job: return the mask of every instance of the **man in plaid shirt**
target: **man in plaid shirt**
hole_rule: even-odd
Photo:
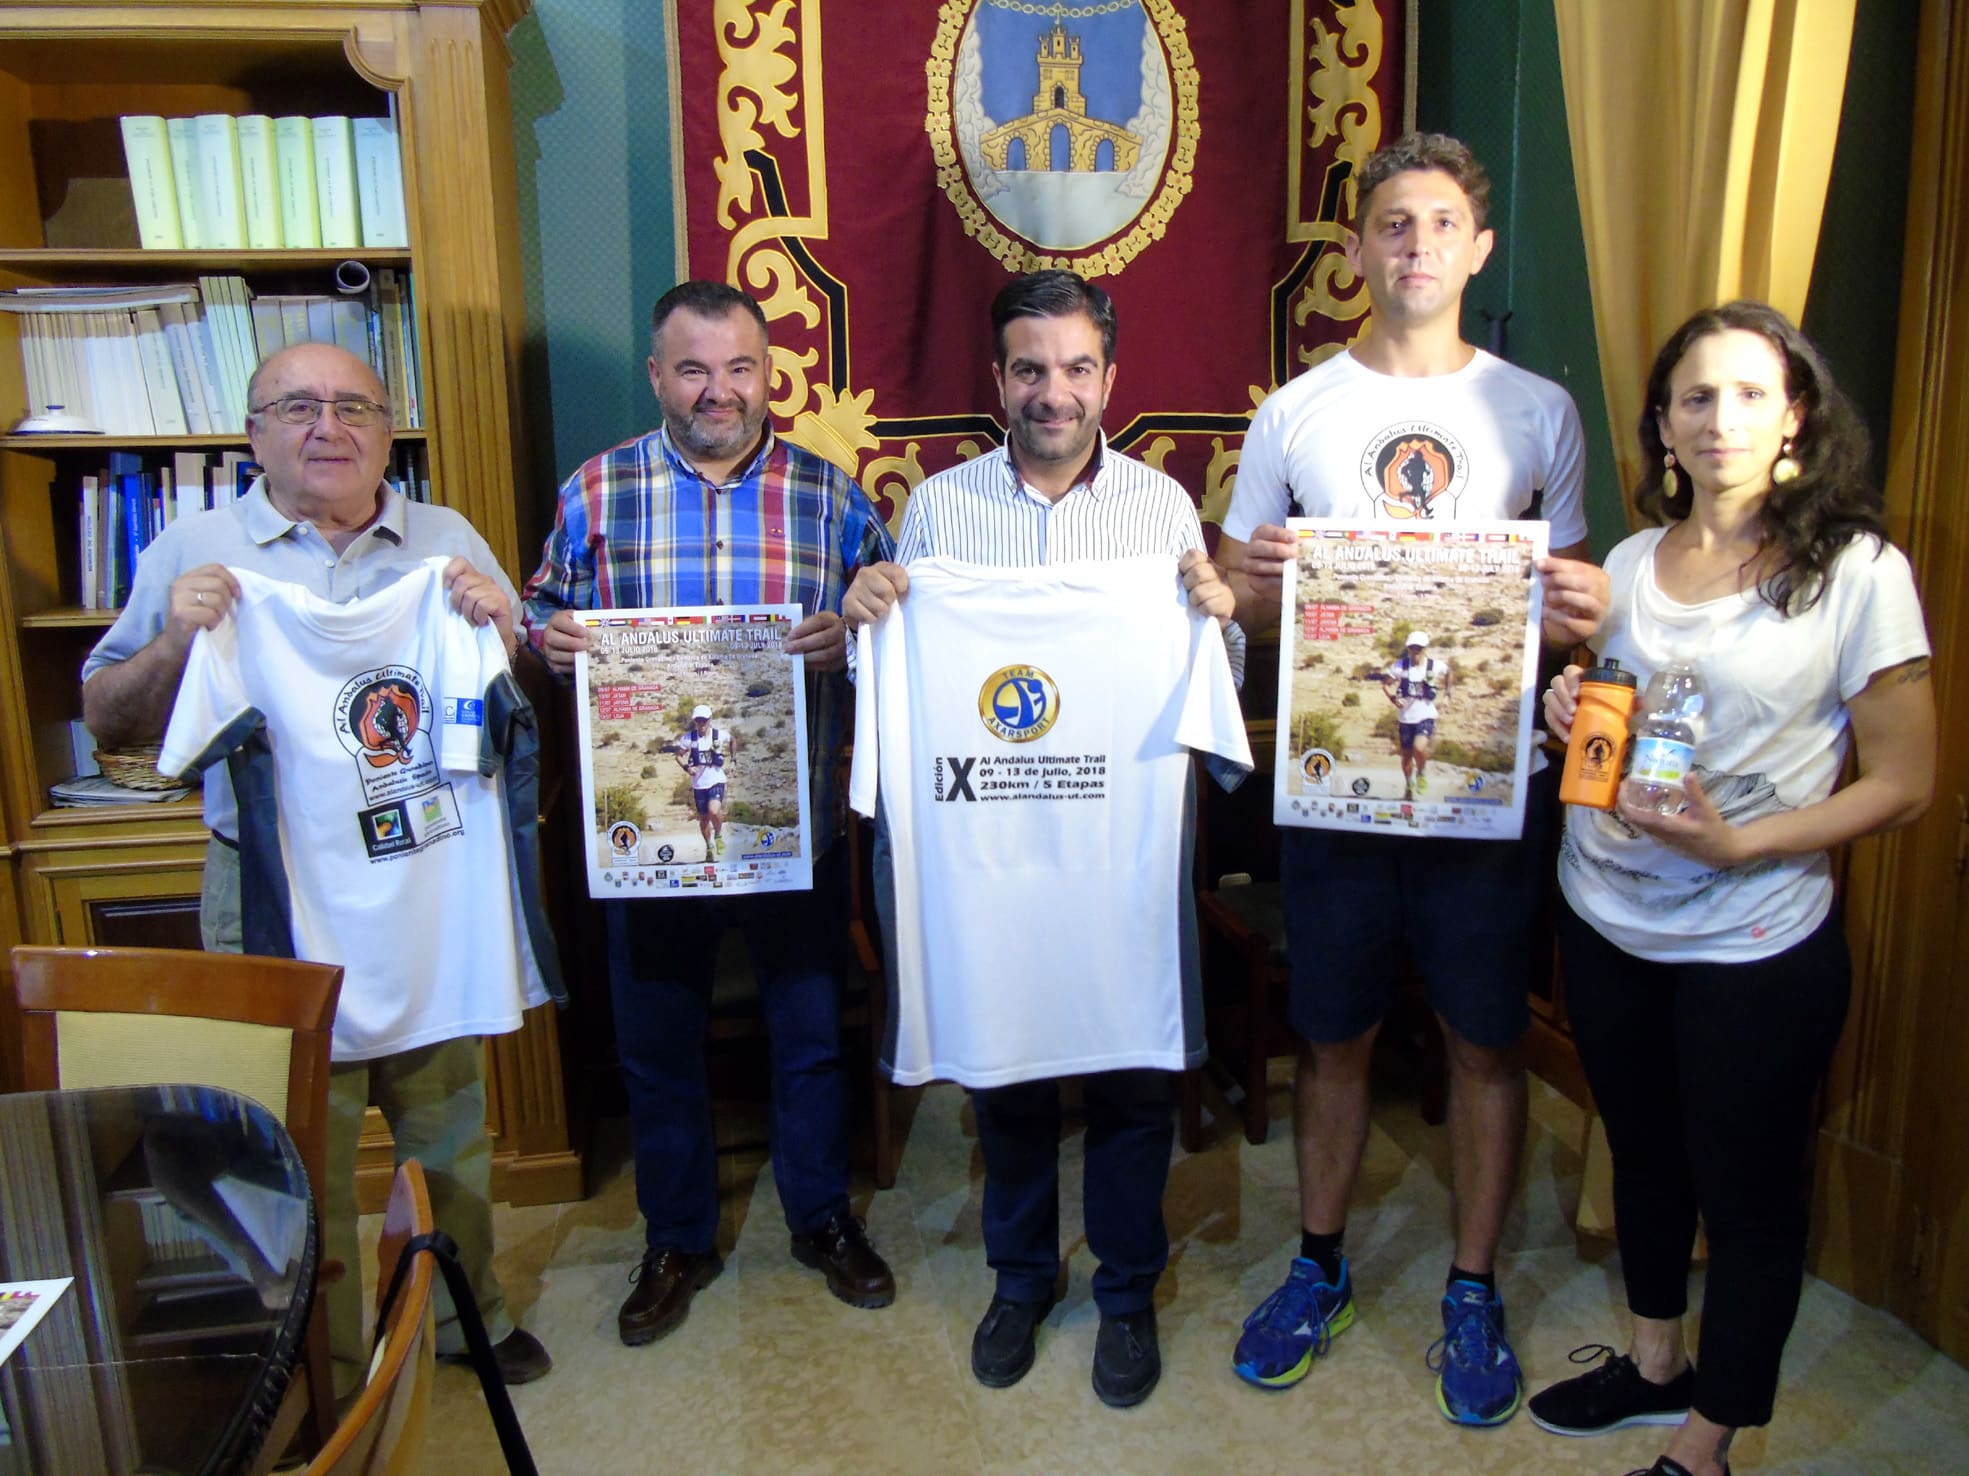
[[[649,372],[664,424],[587,461],[561,486],[556,523],[524,595],[529,638],[557,673],[569,676],[587,633],[572,612],[608,608],[799,603],[806,613],[785,648],[805,657],[815,861],[813,890],[662,904],[631,899],[604,903],[618,1049],[632,1109],[638,1205],[645,1220],[647,1248],[617,1322],[622,1340],[633,1347],[665,1335],[685,1319],[693,1295],[723,1268],[716,1246],[719,1190],[703,1049],[718,945],[727,926],[739,927],[750,948],[771,1043],[774,1175],[797,1259],[824,1272],[831,1292],[855,1307],[883,1307],[894,1300],[894,1279],[849,1208],[845,1073],[840,1051],[840,962],[846,926],[844,812],[838,769],[853,699],[844,675],[849,635],[838,610],[856,569],[894,556],[891,538],[868,497],[833,464],[775,435],[766,420],[771,375],[766,320],[756,301],[726,284],[692,280],[670,290],[654,306]]]

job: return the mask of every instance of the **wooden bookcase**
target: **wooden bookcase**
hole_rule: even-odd
[[[238,274],[259,292],[328,292],[335,265],[351,259],[408,272],[414,280],[424,429],[397,434],[426,443],[434,500],[461,511],[486,538],[510,576],[520,572],[514,487],[524,457],[515,415],[524,318],[507,79],[506,33],[526,12],[529,0],[320,0],[316,2],[92,5],[0,2],[0,286],[185,282],[201,274]],[[153,451],[244,446],[229,437],[0,436],[0,862],[0,937],[59,943],[153,942],[194,946],[204,832],[197,801],[84,810],[53,808],[47,786],[73,772],[68,723],[80,715],[79,666],[114,614],[79,609],[75,524],[78,481],[114,446]],[[411,246],[406,250],[195,252],[139,250],[117,119],[123,114],[384,114],[393,93],[399,118]],[[496,1194],[523,1203],[580,1197],[581,1156],[572,1139],[556,1022],[550,1007],[489,1049]],[[0,314],[0,433],[24,413],[26,393],[15,321]],[[364,1143],[365,1190],[387,1195],[386,1140]]]

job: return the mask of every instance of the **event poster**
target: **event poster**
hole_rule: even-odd
[[[1532,521],[1380,523],[1294,518],[1298,552],[1284,578],[1274,815],[1278,824],[1487,839],[1516,839],[1522,832],[1537,673],[1542,590],[1533,563],[1547,551],[1549,525]]]
[[[65,1277],[56,1279],[6,1283],[0,1283],[0,1365],[8,1359],[69,1286],[74,1278]]]
[[[590,895],[598,898],[702,896],[805,889],[812,886],[804,666],[784,645],[803,614],[798,604],[582,612],[590,644],[575,662]]]

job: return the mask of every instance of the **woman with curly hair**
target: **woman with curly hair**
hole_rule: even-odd
[[[1780,313],[1759,303],[1734,302],[1696,314],[1670,337],[1654,362],[1639,430],[1648,479],[1636,501],[1659,524],[1620,543],[1606,561],[1613,592],[1600,652],[1645,678],[1674,660],[1694,662],[1707,688],[1702,730],[1680,813],[1570,808],[1561,859],[1560,949],[1572,1027],[1612,1151],[1618,1238],[1633,1329],[1627,1354],[1596,1346],[1598,1366],[1531,1399],[1532,1419],[1557,1434],[1590,1435],[1641,1423],[1676,1426],[1653,1476],[1720,1476],[1735,1429],[1768,1423],[1803,1277],[1810,1105],[1844,1025],[1851,976],[1827,852],[1839,843],[1914,821],[1930,804],[1936,734],[1926,634],[1907,559],[1887,543],[1864,430],[1812,344]],[[1709,1264],[1695,1364],[1682,1338],[1689,1266],[1699,1215],[1708,1232]],[[1569,666],[1544,696],[1550,731],[1569,736],[1582,670]],[[1857,774],[1836,788],[1850,748]]]

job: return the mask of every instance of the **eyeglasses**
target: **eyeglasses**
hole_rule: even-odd
[[[340,424],[350,428],[364,428],[390,418],[390,408],[363,398],[343,398],[328,400],[304,396],[287,396],[252,408],[252,414],[270,413],[281,423],[292,426],[311,426],[318,420],[323,409],[331,408]]]

